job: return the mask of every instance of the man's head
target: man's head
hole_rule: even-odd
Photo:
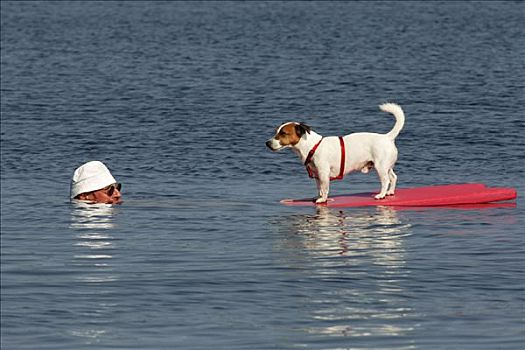
[[[106,166],[101,161],[93,161],[86,163],[76,169],[73,175],[71,186],[71,198],[81,200],[99,203],[116,204],[121,202],[121,194],[120,192],[121,186],[114,178]]]

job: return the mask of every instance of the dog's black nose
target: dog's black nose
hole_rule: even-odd
[[[266,146],[271,149],[272,149],[271,145],[271,141],[269,140],[267,141],[266,142]]]

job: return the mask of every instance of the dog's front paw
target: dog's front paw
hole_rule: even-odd
[[[326,204],[327,200],[327,198],[320,197],[314,201],[316,202],[314,203],[319,204]]]
[[[376,200],[380,200],[385,198],[385,194],[380,194],[382,193],[378,194],[374,197]]]

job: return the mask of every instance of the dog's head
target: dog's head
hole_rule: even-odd
[[[288,122],[283,124],[277,128],[274,136],[265,143],[273,151],[277,151],[284,148],[290,147],[294,147],[301,139],[305,134],[309,134],[311,132],[311,128],[307,125],[303,123],[292,122]]]

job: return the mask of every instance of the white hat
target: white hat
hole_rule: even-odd
[[[71,198],[75,198],[79,194],[98,190],[115,183],[116,181],[106,166],[101,161],[90,161],[77,168],[73,175],[71,186]]]

